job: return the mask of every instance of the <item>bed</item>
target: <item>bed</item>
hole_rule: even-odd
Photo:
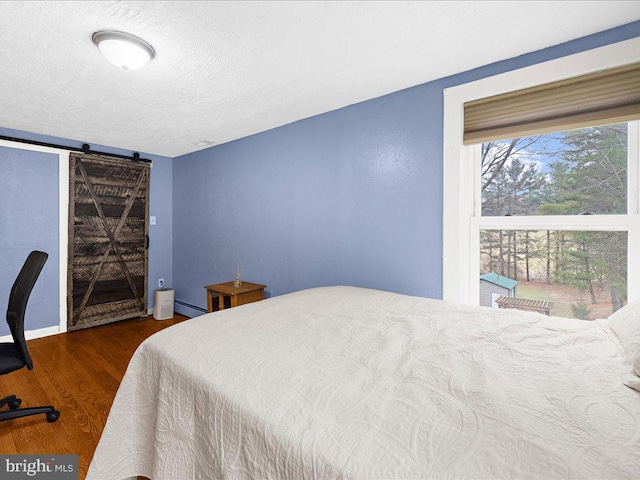
[[[532,479],[640,478],[640,393],[626,386],[632,366],[608,320],[581,321],[508,310],[463,306],[442,301],[352,287],[324,287],[306,290],[195,318],[164,330],[147,339],[134,354],[115,399],[88,473],[88,480],[116,480],[144,476],[154,480],[223,479],[408,479],[509,478]]]

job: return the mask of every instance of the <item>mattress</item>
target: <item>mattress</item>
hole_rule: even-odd
[[[88,473],[88,480],[125,479],[141,475],[155,480],[220,479],[397,479],[510,478],[533,479],[640,478],[640,393],[622,385],[629,368],[605,320],[589,322],[515,311],[456,305],[441,301],[353,287],[322,287],[289,294],[191,319],[157,333],[145,341],[134,354],[115,399]]]

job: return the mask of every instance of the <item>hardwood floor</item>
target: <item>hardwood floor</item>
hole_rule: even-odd
[[[105,424],[107,416],[119,385],[131,357],[141,342],[154,333],[188,318],[177,314],[172,320],[156,321],[151,317],[128,320],[78,331],[28,341],[28,347],[35,367],[30,371],[25,368],[0,377],[0,398],[13,393],[22,399],[22,407],[52,405],[60,412],[60,417],[56,423],[48,423],[44,415],[16,419],[0,423],[0,452],[7,454],[79,454],[79,479],[84,479],[90,462]]]

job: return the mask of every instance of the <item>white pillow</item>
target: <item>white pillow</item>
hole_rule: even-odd
[[[608,318],[610,327],[615,333],[623,347],[625,357],[631,365],[636,375],[640,375],[640,299],[632,302],[615,312]]]

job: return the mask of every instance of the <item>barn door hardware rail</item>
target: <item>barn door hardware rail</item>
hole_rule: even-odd
[[[139,153],[135,152],[130,156],[91,150],[90,145],[86,143],[83,144],[81,148],[51,143],[8,136],[0,135],[0,140],[22,143],[60,149],[88,154],[92,154],[117,158],[148,163],[153,163],[150,159],[141,158]]]

